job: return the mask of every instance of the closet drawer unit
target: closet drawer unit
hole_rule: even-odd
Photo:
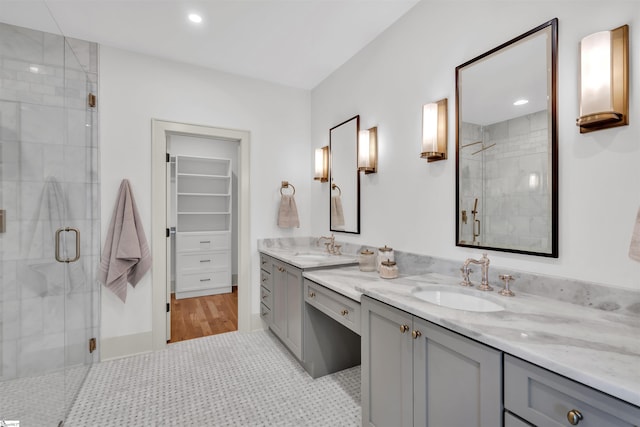
[[[189,234],[181,233],[176,240],[176,252],[186,252],[205,251],[230,249],[230,233],[224,232],[225,233],[207,234]]]
[[[229,287],[231,286],[229,270],[225,269],[226,270],[211,271],[207,272],[182,274],[178,277],[179,285],[179,289],[176,289],[177,292],[185,292],[225,287]]]
[[[261,318],[268,324],[266,325],[271,325],[273,320],[272,313],[271,309],[264,304],[260,303],[260,310]]]
[[[180,271],[185,272],[204,271],[208,270],[225,268],[229,265],[230,259],[230,255],[228,251],[224,252],[216,251],[211,251],[209,252],[178,254],[177,266]]]
[[[260,266],[261,270],[263,270],[268,273],[271,273],[272,267],[271,259],[267,256],[263,254],[260,254]]]
[[[267,307],[270,308],[272,307],[272,292],[268,289],[262,286],[261,287],[261,303]]]
[[[260,285],[264,287],[270,291],[273,291],[273,287],[271,274],[265,271],[260,270]]]
[[[509,355],[504,356],[504,407],[533,425],[554,427],[558,426],[579,425],[585,427],[625,427],[637,426],[640,419],[640,408],[622,401],[586,386]]]
[[[338,293],[306,279],[304,280],[304,297],[306,302],[356,333],[360,334],[361,327],[360,308],[360,303],[343,296]]]

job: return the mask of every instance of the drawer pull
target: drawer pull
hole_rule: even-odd
[[[267,264],[267,261],[264,261],[264,260],[260,263],[263,265]]]
[[[285,271],[285,268],[281,267],[278,267],[278,271],[283,272]]]
[[[262,311],[261,316],[265,316],[269,313],[267,312],[263,312]]]
[[[401,325],[400,324],[400,329],[401,333],[405,333],[409,330],[409,326],[405,324]]]
[[[349,311],[347,309],[343,309],[341,312],[342,316],[345,316],[349,314]]]
[[[309,292],[308,296],[311,298],[314,298],[316,296],[315,292]]]
[[[266,293],[262,295],[262,299],[266,299],[268,297],[268,293],[267,295]]]
[[[419,330],[414,330],[413,332],[412,330],[412,335],[413,339],[415,339],[419,338],[422,334]]]
[[[580,411],[579,411],[575,409],[571,409],[567,414],[567,418],[570,424],[573,425],[578,425],[579,423],[583,418],[583,416]]]
[[[210,239],[209,241],[200,241],[201,244],[207,244],[211,243]]]
[[[211,279],[209,278],[205,279],[200,279],[200,282],[204,282],[211,281]]]
[[[211,262],[211,260],[209,259],[205,260],[200,260],[200,264],[201,263]]]

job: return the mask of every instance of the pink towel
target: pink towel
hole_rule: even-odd
[[[125,303],[128,282],[135,286],[144,275],[151,268],[151,257],[148,245],[133,195],[128,180],[124,179],[120,186],[118,199],[113,212],[104,247],[98,272],[98,281],[104,284]]]

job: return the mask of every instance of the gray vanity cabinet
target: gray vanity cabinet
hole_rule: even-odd
[[[365,296],[362,301],[362,426],[428,426],[432,427],[451,426],[476,426],[497,427],[502,426],[502,354],[498,351]]]
[[[272,322],[270,326],[272,330],[298,359],[302,361],[302,330],[303,324],[302,311],[304,302],[302,290],[303,286],[302,270],[285,263],[272,259],[271,277],[272,285],[272,293],[270,297],[272,302],[272,307],[271,316]]]
[[[504,364],[505,409],[537,427],[558,427],[572,425],[588,427],[631,427],[640,425],[640,408],[621,401],[615,398],[537,366],[506,354]],[[508,411],[504,417],[510,417]]]

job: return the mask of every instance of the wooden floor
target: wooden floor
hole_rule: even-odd
[[[231,293],[175,300],[175,294],[171,294],[171,339],[171,343],[227,332],[236,331],[238,323],[238,299],[237,286],[233,286]]]

